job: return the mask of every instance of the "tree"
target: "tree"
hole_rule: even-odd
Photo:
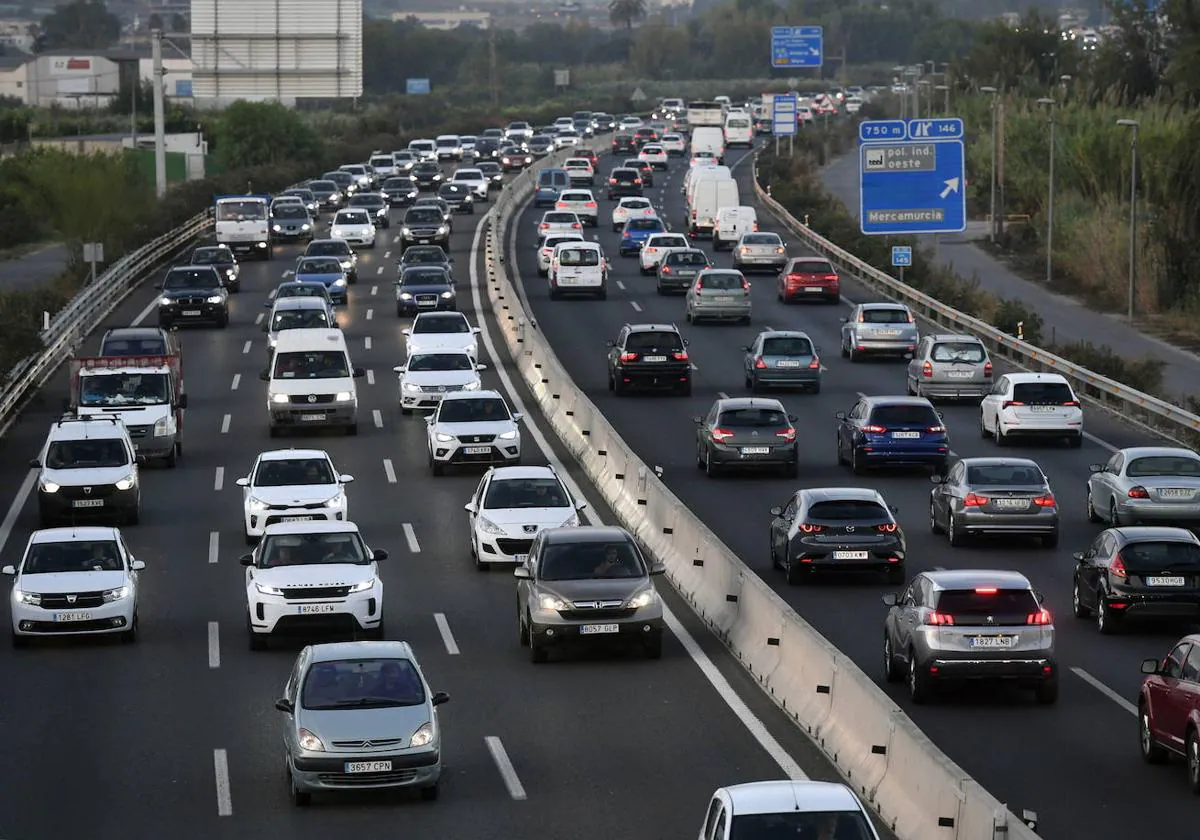
[[[250,102],[239,100],[228,107],[220,116],[215,129],[216,153],[220,161],[231,169],[262,165],[291,163],[303,161],[316,161],[321,151],[321,141],[309,125],[294,111],[276,102]]]
[[[44,49],[96,49],[109,47],[119,39],[121,32],[121,20],[110,12],[103,0],[74,0],[72,2],[61,5],[42,19],[41,26]]]
[[[149,15],[147,22],[147,28],[152,31],[158,30],[161,31],[164,29],[164,22],[162,16],[156,12]]]
[[[623,26],[628,30],[632,30],[635,22],[645,18],[647,9],[646,0],[610,0],[609,7],[609,17],[614,26]]]

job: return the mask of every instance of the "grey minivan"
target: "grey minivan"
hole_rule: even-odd
[[[534,202],[535,207],[547,205],[553,205],[557,202],[562,191],[570,189],[571,185],[569,174],[565,169],[551,168],[541,171],[538,175],[537,188],[535,193]]]
[[[906,305],[891,303],[868,303],[856,306],[849,318],[844,318],[841,330],[841,354],[852,362],[857,362],[870,355],[887,355],[908,357],[915,352],[920,339],[914,316]]]

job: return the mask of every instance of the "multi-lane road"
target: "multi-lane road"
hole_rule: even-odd
[[[618,258],[618,238],[606,224],[612,203],[601,200],[601,225],[593,232],[613,264],[608,300],[549,300],[545,281],[536,277],[534,223],[542,211],[526,210],[515,226],[515,264],[538,324],[571,374],[645,462],[663,467],[665,482],[711,529],[839,648],[881,683],[885,585],[872,581],[841,581],[790,589],[769,563],[767,532],[770,507],[786,503],[797,481],[757,476],[710,479],[695,467],[694,415],[703,415],[717,396],[744,394],[741,347],[766,328],[806,329],[823,352],[824,386],[821,395],[782,394],[788,409],[800,417],[801,486],[873,486],[899,507],[899,520],[908,537],[910,573],[937,568],[1001,568],[1022,571],[1044,594],[1057,623],[1062,681],[1060,702],[1052,707],[1037,706],[1028,694],[987,689],[966,692],[925,707],[913,707],[898,687],[884,687],[942,749],[1013,810],[1034,809],[1045,837],[1130,835],[1150,824],[1166,834],[1183,836],[1194,830],[1195,804],[1180,766],[1146,767],[1139,761],[1135,709],[1141,659],[1162,656],[1187,628],[1162,628],[1101,638],[1092,623],[1074,619],[1071,609],[1072,552],[1086,548],[1099,529],[1086,521],[1084,493],[1089,464],[1107,461],[1113,448],[1150,442],[1143,435],[1094,410],[1086,413],[1087,440],[1079,451],[1053,445],[1004,451],[1035,457],[1050,477],[1063,514],[1061,547],[1047,551],[1031,543],[993,541],[953,550],[928,531],[928,474],[882,474],[859,478],[835,464],[834,412],[851,408],[857,394],[904,394],[904,365],[896,362],[853,364],[839,356],[839,334],[846,307],[784,305],[776,301],[774,276],[751,276],[755,322],[750,326],[686,326],[682,298],[657,296],[653,278],[639,276],[635,259]],[[625,322],[678,323],[683,329],[694,368],[692,397],[649,396],[615,397],[606,388],[605,345]],[[954,453],[962,457],[996,454],[995,444],[980,437],[977,405],[944,407]],[[682,185],[687,163],[679,160],[648,194],[674,230],[685,230]],[[741,152],[730,152],[744,203],[753,203],[750,159]],[[870,301],[871,293],[844,280],[845,303]],[[763,213],[762,229],[789,234]],[[731,264],[726,252],[715,256],[718,266]]]
[[[11,840],[197,838],[373,836],[402,826],[405,835],[493,840],[542,835],[587,840],[646,840],[695,835],[711,790],[726,783],[790,776],[834,779],[836,774],[672,593],[667,598],[678,628],[661,662],[598,656],[534,667],[517,644],[513,578],[504,572],[477,573],[470,562],[464,506],[480,474],[428,475],[423,421],[399,415],[394,365],[403,362],[403,339],[392,296],[396,226],[361,256],[361,276],[340,316],[356,363],[369,371],[359,385],[360,435],[270,440],[260,370],[265,364],[264,301],[293,265],[298,247],[277,247],[274,261],[245,263],[228,330],[199,328],[182,331],[188,394],[186,453],[177,470],[145,469],[141,525],[123,530],[136,556],[148,564],[142,578],[139,642],[134,646],[59,640],[18,651],[0,647],[0,710],[7,758],[0,774],[0,836]],[[441,801],[421,804],[415,797],[360,795],[319,800],[314,808],[297,812],[287,796],[275,703],[299,645],[251,653],[246,638],[239,487],[257,452],[292,444],[327,448],[341,472],[351,474],[350,512],[371,545],[392,553],[380,570],[388,585],[385,612],[390,635],[412,642],[434,687],[453,697],[442,713],[446,767]],[[10,508],[0,527],[2,563],[16,563],[35,522],[34,471],[27,469],[67,393],[64,375],[53,380],[1,443],[0,488]],[[452,244],[462,308],[472,317],[482,259],[477,216],[458,218]],[[154,291],[147,284],[108,323],[154,322]],[[527,463],[561,459],[534,415],[525,438]],[[484,386],[506,388],[519,377],[491,358]],[[581,365],[602,352],[603,344],[578,347]],[[597,520],[613,519],[584,488]],[[612,304],[601,310],[615,320],[623,310]],[[533,404],[518,387],[509,398]]]

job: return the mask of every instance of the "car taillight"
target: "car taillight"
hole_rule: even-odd
[[[827,282],[835,283],[839,281],[839,275],[835,274],[825,274],[822,279]]]
[[[687,351],[677,351],[672,354],[674,360],[679,361],[687,361],[689,358]]]
[[[899,527],[895,523],[887,523],[876,526],[879,533],[895,533]]]
[[[985,377],[993,377],[993,366],[991,362],[986,362],[984,368],[983,372]]]
[[[874,434],[885,434],[887,431],[886,427],[875,425],[867,425],[862,428],[863,433]]]
[[[1115,577],[1123,579],[1128,576],[1124,562],[1119,553],[1114,559],[1112,563],[1109,567],[1109,572]]]
[[[749,293],[751,287],[749,281],[743,278],[743,290],[748,293]]]
[[[1025,406],[1025,403],[1020,401],[1004,401],[1001,406],[1002,409],[1006,409],[1012,407],[1020,407]]]
[[[670,274],[672,270],[671,270],[670,266],[665,266],[665,265],[661,267],[661,273],[666,274]]]
[[[1071,400],[1073,401],[1066,401],[1062,403],[1062,407],[1079,407],[1080,403],[1077,401]]]
[[[922,373],[923,377],[931,378],[933,375],[933,367],[931,361],[924,361],[922,369]]]
[[[1056,502],[1055,497],[1050,493],[1034,498],[1033,501],[1036,506],[1045,508],[1056,507]]]
[[[574,223],[570,226],[574,229],[581,229],[581,226],[582,227],[580,223]]]
[[[1052,624],[1050,614],[1047,610],[1043,608],[1034,613],[1028,614],[1026,620],[1027,625],[1034,625],[1043,626]]]
[[[969,507],[981,507],[987,504],[989,500],[987,497],[978,495],[974,493],[969,493],[964,500],[964,506]]]
[[[819,370],[821,366],[819,357],[814,356],[810,362],[809,369]]]
[[[824,530],[824,526],[807,524],[802,524],[798,527],[802,533],[809,534],[819,533]]]
[[[1134,499],[1148,499],[1149,497],[1148,491],[1142,486],[1135,486],[1127,492],[1127,497]]]
[[[588,201],[590,202],[586,202],[585,206],[589,208],[596,208],[598,204],[594,201]]]
[[[796,438],[796,430],[793,428],[789,428],[779,432],[777,432],[777,436],[787,442],[793,442]]]
[[[766,369],[767,365],[764,359],[760,356],[755,358],[754,367],[759,370]]]
[[[932,434],[943,434],[946,432],[946,428],[942,425],[934,425],[926,428],[926,432]]]
[[[951,615],[934,611],[927,614],[924,621],[925,625],[938,626],[954,626],[954,621]]]
[[[543,230],[546,230],[551,226],[547,223],[542,223],[538,226]]]
[[[637,353],[628,352],[624,352],[620,354],[619,359],[620,362],[629,362],[633,361],[637,359],[638,355]]]
[[[712,436],[715,441],[723,441],[733,437],[734,433],[730,431],[718,428],[712,430]]]
[[[610,178],[609,181],[610,185],[616,185],[618,182],[616,178]]]
[[[636,178],[632,181],[634,185],[640,185],[642,182],[641,178]]]

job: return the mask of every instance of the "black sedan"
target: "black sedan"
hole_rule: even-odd
[[[381,188],[382,193],[386,198],[391,207],[402,207],[410,205],[418,197],[419,187],[415,180],[409,176],[395,176],[385,180]]]
[[[403,317],[429,311],[453,311],[457,309],[457,300],[455,284],[449,272],[444,267],[425,265],[412,267],[404,270],[395,285],[397,316]]]
[[[412,177],[420,190],[435,190],[444,182],[445,176],[441,168],[436,162],[427,161],[416,165],[412,171]]]
[[[359,193],[349,198],[346,207],[366,210],[371,216],[372,220],[377,228],[390,228],[390,202],[379,193]]]
[[[443,268],[450,274],[453,260],[440,245],[418,245],[408,248],[402,255],[398,263],[398,270],[401,275],[406,269],[416,266],[433,266]]]
[[[440,186],[438,190],[438,195],[450,208],[454,212],[471,215],[475,213],[475,208],[473,191],[465,185],[457,183],[447,183]]]
[[[489,190],[500,190],[503,186],[503,179],[504,171],[501,165],[493,160],[478,162],[475,168],[479,169],[488,180],[489,186]]]

